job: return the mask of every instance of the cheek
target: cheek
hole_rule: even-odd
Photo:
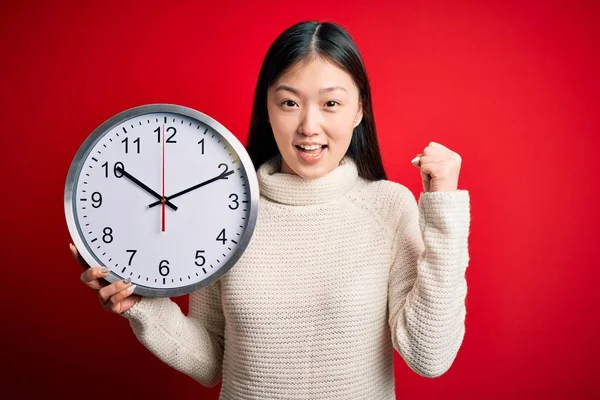
[[[294,135],[294,126],[296,125],[290,123],[290,121],[283,118],[279,118],[275,117],[275,118],[271,120],[271,127],[275,136],[278,141],[292,139]]]
[[[334,118],[329,121],[328,128],[327,130],[329,139],[333,142],[339,145],[348,145],[352,137],[354,124],[353,123],[353,119],[349,120],[347,116],[342,117],[344,118]]]
[[[270,122],[274,135],[281,140],[292,140],[296,134],[299,124],[297,117],[291,114],[279,113],[275,112],[270,115]]]
[[[271,121],[271,126],[276,144],[280,153],[285,154],[291,153],[295,149],[290,145],[294,139],[294,131],[289,128],[285,122],[277,119],[273,120],[275,121]]]

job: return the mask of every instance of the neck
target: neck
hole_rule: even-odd
[[[358,174],[355,162],[348,156],[344,157],[340,163],[334,170],[323,176],[315,179],[306,179],[294,174],[285,173],[282,168],[283,162],[281,155],[277,155],[260,166],[257,172],[261,194],[272,201],[284,204],[299,206],[324,203],[338,198],[348,192],[357,181]]]

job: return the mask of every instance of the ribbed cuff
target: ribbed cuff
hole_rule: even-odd
[[[425,221],[429,227],[445,234],[455,234],[459,236],[468,236],[468,232],[470,224],[470,195],[468,190],[458,190],[447,192],[422,192],[419,199],[421,222],[421,228],[424,229]]]
[[[129,320],[137,320],[144,316],[152,315],[157,317],[163,311],[168,309],[168,303],[172,301],[168,298],[163,298],[142,296],[136,304],[126,311],[120,314],[123,317]]]

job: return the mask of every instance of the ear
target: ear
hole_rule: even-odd
[[[360,124],[362,120],[363,114],[362,102],[359,101],[359,105],[357,114],[354,121],[353,128],[355,128]]]

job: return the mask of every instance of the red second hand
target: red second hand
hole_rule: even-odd
[[[162,212],[162,230],[164,233],[165,229],[165,177],[165,155],[164,150],[165,152],[164,129],[164,125],[163,123],[162,131],[163,135],[162,136],[162,196],[161,200],[162,206],[161,204]]]

